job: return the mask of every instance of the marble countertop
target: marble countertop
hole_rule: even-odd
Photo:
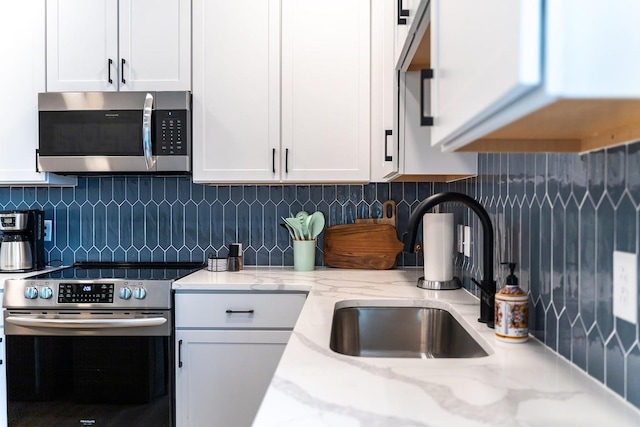
[[[175,292],[223,290],[303,290],[309,294],[253,425],[257,427],[292,426],[362,426],[366,427],[437,426],[549,426],[561,425],[580,426],[595,425],[640,426],[640,411],[533,338],[523,344],[502,343],[494,339],[493,330],[478,322],[479,300],[465,290],[447,291],[429,291],[415,287],[416,280],[422,273],[422,269],[399,269],[384,271],[319,268],[312,272],[295,272],[290,268],[248,267],[239,272],[218,272],[198,271],[174,283]],[[332,313],[337,302],[350,299],[347,305],[363,304],[363,300],[385,305],[432,306],[448,309],[486,350],[490,356],[471,359],[409,359],[352,357],[333,352],[329,347]]]

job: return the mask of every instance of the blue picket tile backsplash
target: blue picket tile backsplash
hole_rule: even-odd
[[[640,351],[638,326],[613,317],[612,251],[639,252],[640,210],[640,142],[587,154],[479,154],[479,176],[449,184],[404,182],[343,185],[208,186],[193,184],[188,177],[117,176],[113,177],[80,177],[76,188],[0,187],[0,209],[44,208],[46,218],[54,220],[53,241],[46,244],[48,260],[68,264],[80,260],[177,261],[203,261],[208,253],[225,257],[230,243],[243,242],[246,265],[293,265],[291,239],[280,225],[281,218],[302,210],[324,212],[328,226],[381,215],[381,203],[390,198],[397,202],[398,234],[404,233],[411,212],[425,197],[440,191],[461,191],[478,199],[491,215],[495,231],[494,267],[500,285],[508,273],[499,262],[516,261],[521,285],[530,294],[530,330],[533,335],[636,407],[640,407]],[[478,295],[469,277],[482,277],[480,222],[465,208],[454,205],[444,208],[454,212],[457,224],[470,224],[475,232],[471,258],[457,257],[454,262],[466,288]],[[412,266],[421,264],[416,254],[400,254],[397,265]],[[322,252],[317,250],[316,265],[322,265]],[[321,235],[317,247],[323,248]]]

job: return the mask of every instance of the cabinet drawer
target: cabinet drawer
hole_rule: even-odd
[[[263,328],[293,328],[306,299],[306,293],[264,293],[260,292],[238,293],[213,292],[211,293],[178,293],[175,298],[176,328]]]

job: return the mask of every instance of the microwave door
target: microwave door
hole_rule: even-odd
[[[153,102],[153,95],[147,93],[145,98],[143,111],[142,134],[142,144],[147,170],[151,170],[154,168],[156,161],[156,157],[152,153],[151,125]]]

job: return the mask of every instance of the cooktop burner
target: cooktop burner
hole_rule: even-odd
[[[162,262],[130,263],[98,262],[77,262],[72,266],[59,270],[53,271],[30,277],[31,280],[53,280],[66,279],[77,280],[110,279],[153,280],[176,280],[204,267],[204,263],[191,262],[187,263],[181,262]]]

